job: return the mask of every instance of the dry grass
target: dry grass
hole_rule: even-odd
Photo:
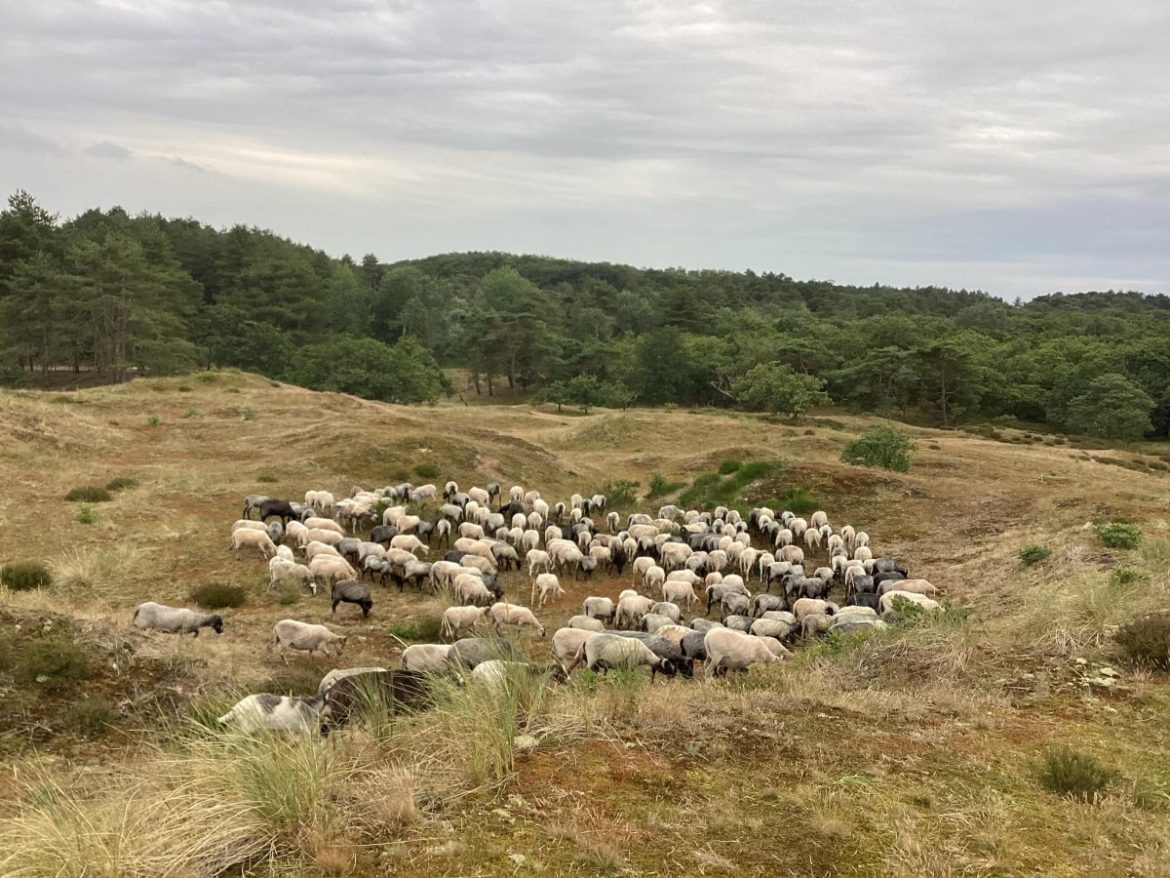
[[[225,535],[246,493],[296,497],[311,487],[347,494],[351,485],[393,483],[425,459],[464,485],[495,480],[534,487],[552,499],[625,478],[647,486],[651,472],[688,484],[726,459],[783,461],[786,468],[757,487],[767,497],[802,488],[823,499],[832,521],[864,526],[882,552],[903,558],[968,610],[875,638],[805,647],[786,665],[715,682],[584,676],[554,691],[517,677],[501,690],[452,685],[432,713],[373,718],[323,742],[230,739],[137,717],[151,728],[90,745],[92,769],[73,773],[56,764],[15,767],[0,784],[0,873],[8,875],[206,875],[255,869],[269,875],[482,874],[658,874],[1027,875],[1032,874],[1163,875],[1170,846],[1165,677],[1123,666],[1110,637],[1118,624],[1170,600],[1170,538],[1164,477],[1084,460],[1075,448],[999,444],[960,433],[918,429],[919,453],[909,474],[873,473],[839,463],[840,447],[872,421],[846,416],[808,436],[750,415],[637,411],[566,417],[521,406],[402,408],[280,386],[236,372],[77,391],[62,403],[48,395],[0,393],[0,525],[22,559],[48,562],[56,584],[44,591],[0,594],[0,603],[32,613],[64,609],[81,621],[82,640],[125,635],[129,610],[145,598],[183,604],[194,584],[215,581],[242,585],[248,602],[225,613],[225,635],[194,640],[135,634],[116,648],[185,668],[184,695],[217,704],[295,676],[309,683],[330,666],[303,661],[287,672],[262,651],[273,622],[287,616],[329,624],[351,636],[342,665],[387,664],[400,643],[387,632],[441,613],[442,601],[378,589],[369,621],[347,612],[330,621],[327,602],[307,596],[282,607],[259,558],[231,559]],[[1031,773],[1037,751],[1070,740],[1117,768],[1119,781],[1097,805],[1070,802],[1044,791]],[[79,526],[63,496],[75,484],[103,484],[116,476],[140,483],[104,505],[97,525]],[[570,594],[540,614],[550,631],[574,613],[585,594],[617,595],[624,578],[565,584]],[[1093,535],[1092,524],[1121,517],[1139,522],[1146,536],[1138,550],[1107,550]],[[1025,569],[1016,554],[1030,543],[1052,548],[1048,561]],[[511,599],[528,602],[526,576],[503,577]],[[525,635],[518,639],[534,658],[547,662],[548,644]],[[1097,668],[1120,668],[1117,684],[1101,685]],[[1126,583],[1109,575],[1119,565],[1144,574]]]

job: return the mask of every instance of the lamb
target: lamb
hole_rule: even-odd
[[[471,631],[475,626],[485,619],[491,607],[453,606],[444,610],[441,623],[441,636],[446,639],[454,639],[465,630]]]
[[[497,602],[490,607],[490,615],[498,632],[501,625],[508,624],[520,627],[528,626],[537,629],[538,636],[543,637],[546,630],[529,608],[503,602]]]
[[[208,627],[220,634],[223,634],[223,621],[220,615],[204,613],[185,608],[174,608],[153,602],[144,602],[136,608],[132,621],[137,628],[148,628],[164,632],[184,634],[190,633],[197,638],[201,628]]]
[[[351,603],[360,607],[364,618],[368,618],[373,603],[369,587],[364,583],[352,580],[341,580],[334,583],[332,590],[332,599],[331,616],[335,614],[337,607],[340,603]]]
[[[327,734],[330,717],[330,711],[324,695],[320,694],[308,697],[262,693],[247,696],[239,701],[225,714],[216,719],[221,726],[232,726],[240,732],[249,733],[266,730],[295,733],[316,733]]]
[[[651,681],[660,672],[668,676],[673,676],[677,670],[670,660],[658,656],[639,640],[608,633],[594,633],[579,647],[571,665],[565,671],[570,672],[581,663],[585,663],[590,670],[606,672],[611,668],[634,668],[644,665],[651,667]]]
[[[276,547],[269,535],[266,531],[243,528],[232,533],[229,549],[234,552],[236,560],[239,560],[239,551],[242,547],[249,546],[258,548],[266,559],[276,554]]]
[[[308,652],[312,657],[319,653],[326,656],[339,656],[348,637],[333,632],[323,625],[306,623],[290,619],[285,619],[276,623],[266,651],[270,652],[275,648],[287,665],[286,649]]]
[[[403,669],[418,673],[429,673],[434,674],[443,673],[451,669],[453,660],[452,654],[453,646],[440,644],[412,644],[403,651],[401,656]]]
[[[565,591],[560,585],[556,575],[549,573],[544,573],[536,577],[533,586],[533,599],[529,602],[542,608],[547,603],[565,595]]]
[[[780,658],[774,654],[764,641],[772,638],[762,638],[725,628],[716,628],[707,632],[704,638],[704,645],[707,655],[705,665],[706,675],[710,678],[724,674],[730,670],[745,670],[752,664],[770,664],[779,662]]]
[[[582,609],[582,613],[589,617],[606,621],[613,620],[616,610],[616,606],[611,599],[603,597],[588,597],[583,602]]]

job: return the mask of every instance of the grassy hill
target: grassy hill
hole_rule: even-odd
[[[398,407],[297,388],[241,373],[212,372],[70,393],[0,393],[0,562],[44,561],[55,579],[47,590],[0,591],[1,754],[12,769],[0,778],[0,873],[17,875],[414,874],[1165,875],[1170,855],[1170,779],[1167,677],[1125,664],[1111,638],[1116,627],[1170,597],[1169,485],[1158,445],[1090,449],[1031,440],[1010,429],[992,438],[955,431],[913,430],[918,452],[909,474],[845,466],[839,452],[869,422],[835,415],[795,425],[732,412],[638,410],[563,416],[525,406]],[[642,500],[652,475],[750,505],[803,488],[836,522],[864,528],[880,553],[895,555],[947,592],[948,613],[868,640],[803,645],[787,664],[714,683],[583,678],[552,693],[526,688],[488,703],[471,691],[453,692],[441,711],[340,734],[321,744],[234,741],[206,733],[199,723],[246,691],[310,691],[329,665],[268,659],[263,648],[277,618],[329,621],[327,597],[267,589],[267,567],[255,556],[236,561],[227,549],[228,527],[250,492],[296,498],[312,487],[347,492],[402,480],[519,483],[555,499],[638,481],[636,509],[656,509],[662,499]],[[435,598],[378,591],[369,621],[344,607],[330,624],[351,636],[342,666],[391,662],[394,649],[431,631],[442,606]],[[129,626],[137,602],[188,603],[191,589],[208,582],[240,585],[248,599],[224,613],[226,633],[179,641]],[[1045,756],[1062,745],[1095,758],[1114,774],[1095,804],[1059,796],[1039,782]],[[551,633],[591,594],[616,595],[628,582],[604,577],[592,583],[566,583],[570,595],[540,614]],[[1116,518],[1137,521],[1146,536],[1138,550],[1104,548],[1091,525]],[[81,523],[69,490],[132,479]],[[742,485],[716,475],[728,458],[773,464]],[[1016,554],[1031,543],[1051,549],[1048,560],[1026,568]],[[528,603],[527,576],[504,577],[510,599]],[[533,659],[548,661],[548,642],[521,636]]]

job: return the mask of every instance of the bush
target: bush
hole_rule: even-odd
[[[719,464],[718,473],[722,475],[727,475],[741,468],[743,462],[733,459],[726,459]]]
[[[1126,586],[1149,580],[1150,576],[1147,572],[1138,569],[1127,567],[1118,567],[1111,572],[1110,579],[1110,585],[1117,587]]]
[[[432,479],[438,477],[439,473],[439,469],[435,464],[423,462],[414,467],[414,473],[420,477],[428,479]]]
[[[607,498],[607,502],[610,509],[630,508],[637,502],[636,492],[640,485],[638,481],[619,480],[603,484],[599,492]]]
[[[438,617],[397,624],[389,629],[390,634],[404,641],[411,642],[439,642],[441,621]]]
[[[1137,547],[1141,541],[1142,535],[1140,530],[1136,525],[1120,522],[1111,522],[1096,526],[1095,531],[1098,537],[1107,547],[1132,549]]]
[[[31,687],[36,686],[55,693],[68,690],[78,682],[87,678],[90,673],[89,663],[81,649],[71,642],[55,638],[51,640],[37,640],[25,646],[14,658],[13,673],[18,681]]]
[[[138,482],[135,479],[127,477],[118,477],[109,481],[105,486],[105,490],[109,492],[115,492],[132,489],[138,486]]]
[[[1163,669],[1170,669],[1170,612],[1162,611],[1137,618],[1122,626],[1115,636],[1115,640],[1129,658],[1136,663]]]
[[[1019,550],[1018,555],[1021,562],[1026,566],[1031,566],[1043,562],[1051,556],[1051,550],[1046,547],[1038,545],[1029,545]]]
[[[52,576],[46,565],[38,562],[19,562],[5,565],[0,568],[0,584],[14,591],[24,591],[47,587],[52,584]]]
[[[858,439],[847,444],[842,452],[841,460],[850,464],[881,468],[898,472],[907,472],[910,467],[913,444],[910,437],[884,425],[871,428]]]
[[[98,517],[96,510],[89,503],[81,503],[76,514],[76,519],[79,523],[87,525],[97,523]]]
[[[148,418],[148,424],[151,426],[157,426],[161,424],[161,420],[159,416],[155,414],[151,414]]]
[[[1041,785],[1051,792],[1088,802],[1097,802],[1117,776],[1116,772],[1103,765],[1093,756],[1077,752],[1067,747],[1059,747],[1046,754],[1038,772]]]
[[[246,601],[246,593],[243,587],[220,583],[208,583],[194,587],[189,594],[194,602],[205,609],[212,609],[233,608],[241,606]]]
[[[71,502],[82,501],[91,503],[98,502],[109,502],[112,498],[110,491],[105,488],[93,486],[86,486],[82,487],[76,487],[68,492],[65,497],[66,500]]]
[[[109,702],[105,698],[94,697],[81,700],[75,703],[64,713],[63,722],[67,730],[80,737],[92,740],[104,736],[115,721],[115,714]]]
[[[660,473],[653,473],[649,481],[649,491],[645,498],[649,499],[653,499],[665,496],[675,492],[685,486],[685,482],[668,482],[664,476]]]
[[[188,393],[194,390],[188,385],[179,385],[177,388],[178,392]]]
[[[266,473],[256,476],[256,482],[267,484],[272,483],[276,483],[279,479],[274,475]]]
[[[778,499],[779,509],[791,511],[799,515],[815,512],[821,507],[820,501],[803,488],[793,488]]]

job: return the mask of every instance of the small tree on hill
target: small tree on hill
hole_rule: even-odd
[[[815,406],[829,404],[830,398],[823,390],[825,381],[814,376],[797,372],[788,365],[780,363],[764,363],[754,367],[732,384],[732,393],[737,403],[749,410],[765,411],[799,417]]]
[[[842,452],[841,458],[844,462],[856,465],[879,467],[898,472],[907,472],[910,467],[910,455],[914,445],[908,436],[884,425],[870,428],[858,439],[847,444]]]
[[[1154,400],[1140,387],[1121,374],[1106,373],[1092,380],[1084,393],[1076,397],[1070,402],[1066,419],[1067,426],[1073,431],[1104,438],[1123,439],[1138,439],[1152,428],[1150,415],[1155,406]]]

